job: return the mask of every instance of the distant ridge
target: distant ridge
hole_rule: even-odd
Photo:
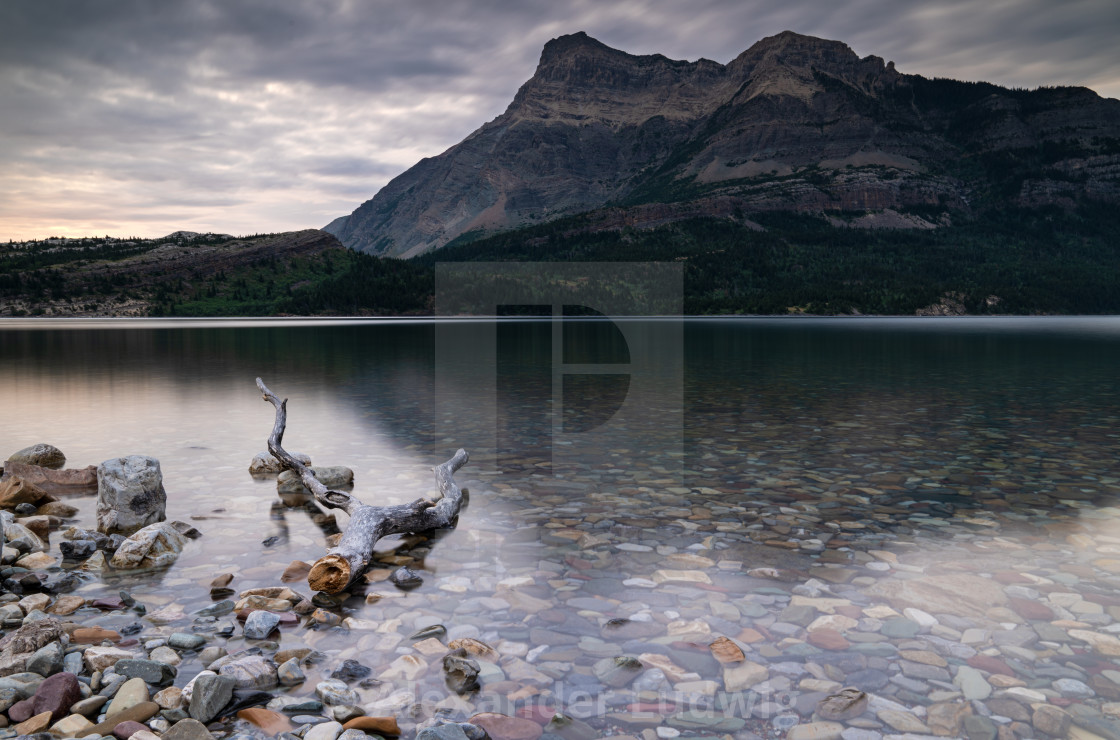
[[[747,219],[751,213],[780,211],[825,214],[840,226],[932,229],[974,215],[989,207],[1055,206],[1068,210],[1087,200],[1120,204],[1120,102],[1074,87],[1016,91],[981,82],[961,82],[902,74],[878,56],[858,57],[846,44],[787,32],[761,40],[726,65],[703,59],[691,63],[655,55],[637,56],[613,49],[581,32],[547,42],[537,68],[504,113],[440,155],[419,161],[355,210],[323,227],[353,249],[380,255],[412,256],[467,239],[610,206],[612,225],[659,223],[702,215]]]

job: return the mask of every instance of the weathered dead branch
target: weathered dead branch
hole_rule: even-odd
[[[286,399],[280,400],[258,377],[255,382],[266,400],[276,408],[275,422],[268,440],[268,451],[286,468],[294,470],[319,503],[328,508],[343,509],[351,518],[338,544],[315,562],[308,576],[309,585],[314,590],[335,593],[343,591],[367,569],[377,540],[392,534],[414,533],[455,526],[464,495],[452,476],[469,460],[469,454],[460,448],[451,459],[434,468],[439,494],[433,499],[422,498],[407,504],[388,506],[371,506],[363,503],[349,493],[329,489],[316,479],[312,471],[283,449],[282,440],[286,425]]]

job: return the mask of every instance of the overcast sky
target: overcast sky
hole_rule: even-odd
[[[553,37],[581,30],[615,48],[637,54],[661,53],[676,59],[708,58],[725,63],[760,39],[787,29],[846,42],[860,56],[874,54],[894,61],[901,72],[1021,86],[1084,85],[1107,97],[1120,97],[1120,4],[1115,0],[610,0],[410,0],[111,0],[0,0],[0,240],[100,234],[158,236],[180,229],[240,234],[319,227],[352,210],[420,158],[438,154],[505,109],[519,86],[532,75],[543,44]]]

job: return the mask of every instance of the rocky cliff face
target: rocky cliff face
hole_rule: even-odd
[[[656,213],[706,214],[709,203],[714,217],[771,210],[828,213],[857,222],[860,216],[890,209],[919,211],[923,216],[892,222],[928,226],[991,204],[1074,206],[1082,198],[1120,201],[1120,103],[1080,88],[1043,89],[1031,92],[902,74],[876,56],[859,58],[845,44],[786,32],[760,41],[730,63],[674,61],[660,55],[635,56],[610,48],[580,32],[548,42],[534,76],[523,85],[505,112],[438,157],[425,159],[389,183],[369,201],[325,227],[349,247],[378,254],[412,256],[442,246],[464,234],[502,230],[604,207],[638,209],[630,221],[644,223],[652,204],[674,204]],[[603,223],[629,220],[616,212]]]

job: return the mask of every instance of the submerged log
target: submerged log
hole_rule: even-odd
[[[310,468],[282,448],[282,440],[286,425],[286,399],[281,400],[257,377],[256,383],[266,401],[270,402],[276,410],[274,426],[268,441],[269,452],[287,469],[294,470],[319,503],[328,508],[343,509],[351,518],[338,544],[314,563],[308,576],[311,589],[338,594],[359,578],[369,565],[376,541],[388,535],[420,532],[455,527],[465,494],[454,481],[453,474],[469,460],[469,454],[460,448],[452,458],[433,469],[438,487],[438,495],[432,498],[421,498],[407,504],[388,506],[371,506],[363,503],[349,493],[329,489],[317,479]]]

